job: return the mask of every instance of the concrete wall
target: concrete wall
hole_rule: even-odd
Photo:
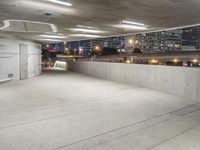
[[[35,76],[40,75],[42,71],[42,61],[41,57],[42,59],[41,52],[41,46],[37,44],[33,44],[33,43],[29,45],[28,50],[28,77],[31,78]]]
[[[27,48],[28,54],[28,77],[30,78],[34,76],[39,75],[41,72],[41,50],[40,45],[27,41],[23,41],[12,39],[10,39],[0,38],[0,81],[2,81],[6,80],[10,78],[13,78],[13,80],[20,80],[20,44],[24,44],[27,45],[28,49]],[[13,77],[9,76],[13,74]]]
[[[111,63],[97,62],[82,62],[76,61],[78,62],[68,61],[68,68],[69,70],[89,75],[100,78],[118,81],[127,83],[153,89],[165,92],[184,97],[184,98],[200,102],[200,69],[196,68],[177,67],[163,66],[142,65],[128,64]]]

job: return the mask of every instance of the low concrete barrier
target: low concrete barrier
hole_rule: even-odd
[[[165,92],[176,95],[181,96],[187,99],[193,100],[196,102],[200,102],[200,69],[196,68],[177,67],[165,66],[142,65],[132,64],[109,63],[101,62],[90,62],[78,61],[74,62],[69,60],[68,65],[68,70],[81,73],[100,78],[117,81],[123,82],[135,85],[160,91]]]

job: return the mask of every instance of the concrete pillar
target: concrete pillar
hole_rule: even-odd
[[[20,50],[19,48],[20,54],[20,80],[23,80],[28,79],[28,46],[23,44],[20,44]]]

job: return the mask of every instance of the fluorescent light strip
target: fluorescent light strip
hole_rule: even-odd
[[[103,31],[90,29],[79,28],[75,28],[70,30],[80,32],[93,33],[103,33]]]
[[[52,35],[39,35],[40,37],[51,38],[59,39],[63,39],[68,38],[66,36],[62,36]]]
[[[42,8],[42,10],[47,10],[45,11],[49,10],[49,11],[51,10],[55,12],[62,12],[67,14],[71,14],[75,13],[76,10],[71,8],[72,7],[60,5],[50,2],[47,0],[20,0],[20,4],[27,7],[25,8],[27,9],[38,8]]]
[[[98,30],[100,28],[94,27],[89,26],[77,25],[78,28],[80,28],[93,29]]]
[[[52,39],[38,39],[38,41],[43,41],[56,42],[62,42],[62,40]]]
[[[86,34],[73,34],[69,36],[76,37],[86,37],[97,38],[102,37],[100,35],[96,35]]]
[[[114,25],[114,27],[127,29],[138,30],[145,30],[148,28],[144,26],[131,25],[125,24],[120,24],[118,25]]]
[[[145,26],[145,24],[135,22],[129,21],[127,21],[123,20],[122,23],[128,24],[141,26]]]
[[[72,6],[72,4],[68,2],[64,2],[59,0],[48,0],[48,1],[58,4],[68,6]]]

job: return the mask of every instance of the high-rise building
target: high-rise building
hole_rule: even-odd
[[[148,33],[138,34],[134,36],[134,48],[140,48],[142,51],[147,52],[159,52],[172,51],[176,51],[181,50],[182,42],[182,30],[174,30],[170,31],[166,31],[158,32]]]
[[[83,40],[85,41],[80,41],[80,48],[82,48],[84,52],[85,55],[90,55],[90,54],[92,50],[92,40]]]
[[[195,26],[197,27],[192,27],[184,28],[183,31],[183,45],[184,49],[182,50],[199,50],[200,48],[200,26]]]
[[[98,39],[92,40],[93,44],[93,45],[97,44],[101,46],[102,48],[106,47],[107,48],[117,48],[115,49],[120,48],[123,46],[124,41],[124,37],[122,36],[115,36],[117,37],[111,37]]]

